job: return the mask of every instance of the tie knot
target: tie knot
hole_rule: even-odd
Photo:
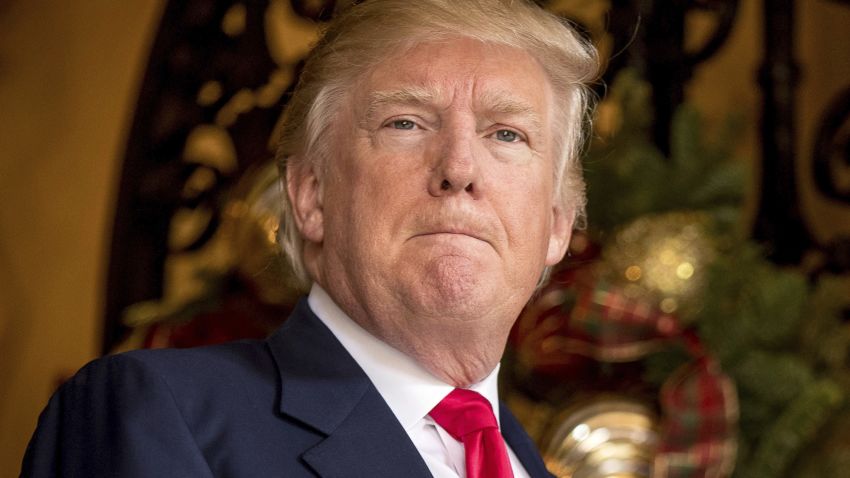
[[[488,428],[498,429],[498,425],[490,403],[481,395],[474,391],[456,388],[445,397],[429,414],[435,421],[457,440],[462,440],[465,435]]]

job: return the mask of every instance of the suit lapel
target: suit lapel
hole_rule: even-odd
[[[431,477],[430,472],[408,436],[383,401],[374,387],[370,388],[349,416],[328,438],[304,454],[303,458],[323,477],[341,477],[362,476],[366,477],[397,476]]]
[[[539,451],[534,443],[504,403],[500,403],[500,423],[502,435],[507,443],[520,461],[531,478],[553,478],[553,476],[546,468]]]
[[[277,364],[281,377],[280,412],[323,434],[326,438],[303,453],[302,457],[321,477],[392,476],[431,477],[427,467],[413,444],[383,399],[362,370],[325,325],[319,320],[302,299],[287,322],[267,341]]]

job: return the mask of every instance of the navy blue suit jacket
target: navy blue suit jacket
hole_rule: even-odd
[[[105,357],[87,365],[57,391],[42,414],[23,461],[22,477],[47,477],[426,477],[431,476],[422,458],[372,383],[334,336],[302,301],[284,325],[269,339],[182,350],[145,350]],[[500,411],[503,435],[532,477],[549,477],[534,445],[504,405]]]

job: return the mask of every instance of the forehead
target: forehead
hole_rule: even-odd
[[[503,45],[487,44],[471,39],[460,37],[446,40],[420,43],[390,56],[369,73],[355,93],[358,102],[373,102],[384,99],[389,101],[427,103],[439,107],[446,107],[459,102],[470,103],[474,108],[506,110],[516,113],[531,109],[538,116],[548,116],[551,102],[551,87],[545,72],[536,59],[523,50]]]

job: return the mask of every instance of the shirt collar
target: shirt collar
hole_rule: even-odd
[[[437,378],[409,356],[380,340],[358,325],[343,312],[322,287],[314,283],[308,297],[308,304],[312,310],[331,331],[363,370],[386,402],[405,430],[410,430],[417,422],[428,414],[454,387]],[[498,394],[498,372],[500,367],[498,363],[492,372],[484,379],[468,388],[482,394],[491,404],[498,423],[499,417]]]

